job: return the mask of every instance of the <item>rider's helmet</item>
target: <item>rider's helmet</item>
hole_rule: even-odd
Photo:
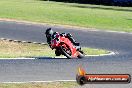
[[[54,33],[52,29],[50,28],[48,28],[45,33],[46,35],[46,37],[51,37],[53,34]]]

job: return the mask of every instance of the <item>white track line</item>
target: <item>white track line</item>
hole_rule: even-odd
[[[34,42],[29,42],[25,41],[13,40],[4,38],[0,38],[2,40],[12,41],[16,42],[29,43],[37,44],[46,45],[46,43],[42,43]],[[95,57],[100,56],[105,56],[118,54],[119,53],[115,53],[111,51],[110,52],[109,54],[105,54],[95,55],[84,55],[87,56],[93,57],[91,56]],[[7,59],[5,60],[11,59],[15,59],[13,60],[18,59],[37,59],[35,58],[27,58],[23,57],[21,58],[17,57],[19,58],[0,58],[3,59]],[[53,57],[56,58],[67,58],[64,56],[60,57]]]
[[[87,57],[95,57],[104,56],[108,56],[118,54],[120,53],[115,53],[111,51],[110,52],[109,54],[105,54],[95,55],[84,55]],[[56,57],[53,58],[67,58],[65,56],[59,57],[60,56]]]
[[[17,57],[19,58],[0,58],[0,60],[29,60],[38,59],[36,58],[31,58],[19,57],[21,58]],[[95,57],[104,56],[108,56],[117,54],[119,53],[110,52],[112,53],[106,54],[94,55],[84,55],[87,57]],[[67,58],[65,56],[59,57],[60,56],[56,57],[50,57],[53,58]]]
[[[105,54],[95,55],[84,55],[87,56],[108,56],[117,54],[111,51],[109,54]]]
[[[102,32],[113,33],[124,34],[128,34],[132,35],[132,33],[130,32],[117,31],[104,30],[94,29],[90,30],[86,30],[88,31],[92,31],[95,32],[93,31],[98,32]],[[86,27],[85,29],[87,29]]]
[[[11,81],[7,82],[0,82],[1,83],[20,83],[18,84],[27,83],[46,83],[59,82],[76,82],[76,80],[55,80],[51,81],[28,81],[16,82]]]
[[[19,58],[0,58],[0,60],[32,60],[37,58],[24,58],[26,57],[23,58],[19,57],[21,58],[17,57]]]
[[[45,43],[33,42],[24,41],[16,40],[8,39],[4,38],[0,38],[0,40],[12,41],[16,42],[27,43],[39,44],[44,45],[48,45]]]

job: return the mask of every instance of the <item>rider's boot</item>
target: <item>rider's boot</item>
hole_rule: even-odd
[[[73,37],[70,37],[70,41],[76,46],[77,46],[81,45],[73,39]]]
[[[71,41],[75,46],[77,50],[81,50],[80,43],[77,43],[73,38],[72,36],[70,40],[71,40]]]
[[[75,41],[73,37],[69,32],[67,35],[67,36],[72,43],[76,46],[77,46],[81,45]]]

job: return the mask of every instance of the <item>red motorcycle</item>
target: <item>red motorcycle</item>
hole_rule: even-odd
[[[61,36],[58,34],[54,35],[54,36],[51,42],[51,47],[52,49],[56,49],[55,52],[56,55],[58,56],[63,55],[70,59],[75,58],[83,58],[84,56],[84,55],[83,51],[82,51],[80,46],[74,46],[72,42],[67,38],[63,36]]]

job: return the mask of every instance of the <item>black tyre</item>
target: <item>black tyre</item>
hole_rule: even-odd
[[[61,45],[60,50],[61,50],[63,55],[67,57],[68,59],[72,59],[72,56],[70,48],[67,46],[67,48],[68,48],[70,53],[68,53],[66,49],[62,46]]]
[[[80,58],[84,58],[85,56],[83,51],[78,51],[79,55],[76,57]]]

